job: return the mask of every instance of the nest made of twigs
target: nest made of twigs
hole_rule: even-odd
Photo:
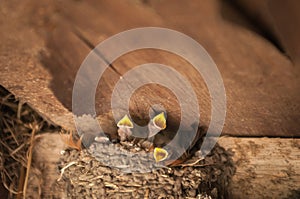
[[[26,196],[26,190],[31,162],[33,144],[35,136],[46,129],[50,130],[52,127],[42,118],[27,104],[17,99],[10,93],[7,90],[0,86],[0,170],[2,185],[8,190],[10,198],[14,197],[19,198]]]

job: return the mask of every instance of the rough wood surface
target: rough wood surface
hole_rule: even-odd
[[[291,0],[284,1],[278,0],[256,0],[252,1],[242,0],[229,0],[230,2],[235,4],[240,11],[244,13],[251,20],[258,25],[260,30],[267,36],[277,43],[288,55],[299,68],[300,64],[300,49],[299,45],[300,41],[298,36],[300,33],[300,15],[299,13],[300,5],[299,1]]]
[[[244,138],[222,137],[218,142],[222,147],[233,152],[233,160],[236,167],[236,172],[232,179],[230,187],[232,198],[299,198],[300,194],[300,140],[298,139],[261,138]]]
[[[54,94],[50,87],[52,77],[50,72],[44,68],[40,60],[40,54],[46,51],[45,42],[43,38],[39,36],[35,30],[30,17],[32,13],[32,3],[27,2],[19,3],[15,1],[6,2],[2,1],[0,8],[0,40],[1,44],[0,49],[0,84],[9,90],[24,102],[28,103],[46,118],[50,121],[68,128],[74,128],[74,126],[71,113],[63,105]],[[12,7],[16,12],[11,12]],[[38,19],[34,21],[38,23]]]
[[[53,2],[46,6],[46,2],[33,2],[15,5],[18,12],[9,13],[9,8],[13,3],[3,2],[1,8],[2,12],[1,35],[1,84],[29,103],[36,109],[55,123],[67,128],[74,128],[70,111],[71,103],[71,92],[76,71],[91,48],[111,35],[130,28],[145,26],[157,26],[170,28],[181,31],[192,37],[205,47],[217,64],[224,81],[227,97],[227,115],[223,134],[249,136],[299,136],[300,122],[299,70],[271,43],[256,33],[223,18],[220,12],[223,8],[223,4],[219,1],[195,2],[186,2],[150,1],[146,3],[127,1],[121,3],[116,1],[104,2],[93,1],[85,2],[64,1],[60,3]],[[138,64],[154,61],[169,64],[188,78],[193,86],[198,97],[201,114],[201,121],[202,125],[208,125],[210,120],[210,98],[205,85],[200,76],[195,74],[187,62],[173,55],[158,51],[142,51],[132,53],[120,58],[113,65],[115,70],[109,69],[104,80],[99,84],[100,89],[96,96],[97,102],[96,107],[100,115],[110,110],[110,93],[119,77]],[[145,111],[153,101],[162,102],[170,113],[170,122],[178,123],[180,109],[171,94],[156,86],[150,86],[140,89],[132,99],[131,114],[138,119],[144,119],[148,117]],[[144,99],[146,105],[138,103],[138,99]],[[151,93],[164,93],[159,96]],[[3,23],[10,20],[12,23]]]
[[[57,164],[60,161],[61,153],[66,147],[61,138],[62,135],[57,132],[47,133],[41,134],[35,137],[35,143],[33,149],[33,160],[32,167],[30,171],[30,178],[27,196],[34,198],[67,198],[67,194],[64,185],[57,186],[57,181],[60,176]],[[36,191],[36,187],[40,188],[40,192]]]

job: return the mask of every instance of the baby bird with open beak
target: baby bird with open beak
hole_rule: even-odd
[[[207,130],[204,126],[199,126],[199,123],[195,123],[190,126],[186,126],[182,131],[183,132],[179,132],[173,127],[169,126],[169,128],[163,131],[155,137],[154,141],[153,141],[156,147],[153,152],[157,151],[157,155],[155,155],[157,162],[161,162],[167,166],[174,166],[181,165],[192,157],[195,153],[195,152],[199,150],[204,137]],[[172,140],[172,144],[165,145],[166,143],[170,143]]]
[[[141,129],[134,127],[133,123],[128,116],[129,115],[125,115],[117,124],[118,130],[118,134],[120,138],[121,142],[122,141],[128,140],[129,137],[137,135],[141,138],[145,138],[149,139],[146,141],[151,142],[149,150],[153,151],[153,155],[155,160],[157,163],[162,161],[166,159],[167,158],[169,154],[168,154],[167,150],[163,149],[164,148],[156,147],[154,148],[153,142],[154,136],[160,132],[160,131],[165,129],[167,125],[166,124],[166,114],[165,112],[161,112],[152,118],[149,123],[146,129],[146,131],[148,130],[148,132],[137,132],[135,131],[140,131]]]
[[[161,113],[157,115],[149,121],[148,128],[149,132],[148,135],[148,140],[153,143],[152,144],[150,148],[150,149],[155,146],[153,144],[154,137],[156,134],[163,130],[167,127],[166,122],[166,114],[165,112],[161,112]],[[156,162],[156,163],[161,162],[168,158],[169,154],[167,150],[164,149],[159,147],[155,147],[153,151],[153,155]]]
[[[155,147],[154,149],[153,156],[156,162],[157,163],[161,162],[165,160],[169,157],[169,155],[168,151],[164,149],[159,147]]]
[[[148,131],[149,129],[148,138],[150,138],[154,136],[162,130],[164,130],[166,127],[166,116],[165,112],[161,112],[161,113],[157,115],[152,119],[150,121],[148,125]]]
[[[125,115],[117,124],[118,130],[118,135],[120,136],[120,140],[123,141],[127,140],[132,134],[133,124],[129,117],[127,116],[129,115]]]

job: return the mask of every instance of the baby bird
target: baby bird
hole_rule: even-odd
[[[164,130],[166,127],[166,114],[163,112],[161,112],[161,113],[157,115],[152,119],[150,121],[148,125],[149,135],[148,133],[148,138],[152,138],[154,136],[162,130]]]
[[[154,158],[157,163],[162,161],[166,159],[168,157],[168,153],[165,149],[158,147],[154,147],[153,142],[152,144],[155,135],[159,133],[160,131],[165,129],[167,125],[166,124],[166,114],[165,112],[161,112],[152,118],[149,123],[146,129],[146,133],[140,131],[145,131],[145,128],[141,128],[135,127],[134,128],[133,123],[128,116],[129,115],[125,115],[117,124],[118,130],[118,134],[120,138],[121,142],[129,139],[129,137],[133,136],[137,136],[140,138],[145,138],[149,139],[146,141],[151,142],[149,150],[152,151],[153,149],[153,154]]]
[[[167,159],[169,155],[168,151],[164,149],[159,147],[155,147],[154,150],[153,155],[156,162],[156,163],[161,162]]]
[[[163,151],[162,153],[166,154],[166,158],[162,159],[164,165],[169,166],[176,166],[180,165],[185,162],[191,157],[192,157],[195,152],[199,150],[205,134],[207,129],[204,127],[199,126],[193,123],[190,127],[186,127],[180,133],[175,130],[167,129],[159,134],[155,137],[154,144],[158,147],[164,146],[163,148],[166,152]],[[170,145],[166,145],[167,142],[168,144],[171,140],[174,143]],[[175,137],[174,134],[179,134]]]
[[[118,131],[118,135],[120,136],[120,140],[123,141],[127,140],[132,134],[133,124],[131,120],[129,119],[128,115],[126,115],[117,123]]]

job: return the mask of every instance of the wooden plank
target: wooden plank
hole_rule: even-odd
[[[74,128],[70,108],[70,93],[72,89],[72,79],[90,47],[114,34],[129,28],[144,26],[154,26],[167,27],[181,31],[193,37],[205,47],[216,62],[223,77],[227,96],[227,113],[224,134],[244,136],[299,136],[300,122],[299,111],[300,97],[298,93],[299,87],[299,74],[288,59],[283,55],[270,43],[254,33],[224,20],[221,16],[219,10],[221,5],[219,1],[211,1],[198,4],[194,2],[184,3],[180,1],[175,3],[166,1],[159,3],[155,1],[151,1],[147,4],[125,1],[121,3],[116,1],[110,1],[106,3],[96,1],[82,2],[65,1],[61,3],[53,3],[48,9],[44,9],[45,3],[37,2],[26,4],[30,10],[39,10],[39,12],[22,11],[21,5],[16,16],[4,15],[2,21],[11,20],[15,23],[1,25],[5,30],[1,34],[4,46],[13,46],[14,50],[7,54],[8,49],[1,49],[1,83],[15,94],[31,104],[39,111],[56,123],[66,128]],[[146,51],[148,52],[136,52],[125,56],[114,63],[114,67],[121,75],[138,64],[155,61],[171,65],[189,79],[194,87],[199,100],[203,125],[208,125],[210,118],[210,99],[203,80],[193,72],[185,61],[173,55],[162,52]],[[177,124],[180,117],[176,100],[167,92],[156,86],[140,89],[133,98],[131,109],[132,115],[140,119],[147,118],[145,111],[153,101],[162,102],[170,114],[171,123]],[[100,115],[109,110],[109,93],[102,98],[100,91],[97,95],[97,108]],[[104,86],[106,91],[111,91],[118,75],[114,74],[111,82]],[[53,71],[61,66],[67,77]],[[45,52],[46,47],[50,51],[49,59],[45,56],[39,52]],[[75,34],[73,28],[79,31],[83,38]],[[145,99],[145,104],[138,103],[138,99]],[[21,20],[24,16],[28,16],[26,23]],[[47,69],[43,68],[40,62],[40,58]],[[22,67],[24,63],[29,63],[27,68]],[[26,35],[27,41],[22,41]],[[200,31],[195,27],[202,27]],[[19,71],[12,75],[12,71]],[[16,61],[15,56],[21,59]],[[154,94],[148,95],[152,90]],[[32,32],[33,28],[38,32]],[[26,78],[17,78],[21,76]]]
[[[90,50],[86,44],[72,32],[71,26],[67,25],[63,18],[56,18],[52,20],[57,23],[53,24],[49,23],[40,30],[35,21],[32,25],[39,31],[40,35],[35,34],[27,23],[23,23],[21,19],[25,14],[22,6],[15,8],[19,10],[14,18],[9,14],[3,16],[2,21],[11,20],[12,24],[3,23],[1,24],[4,31],[1,32],[1,41],[4,47],[0,49],[0,67],[1,71],[0,78],[0,84],[9,90],[24,102],[28,103],[46,119],[56,125],[59,125],[68,130],[75,130],[73,115],[71,112],[72,89],[76,73],[81,63]],[[109,68],[105,73],[104,77],[99,86],[105,95],[110,95],[107,91],[111,91],[115,82],[119,79],[119,75]],[[108,106],[99,106],[101,113],[108,113],[107,116],[100,119],[100,124],[107,123],[103,129],[109,131],[115,131],[115,125],[107,122],[110,117]],[[42,6],[36,2],[32,2],[27,5],[25,1],[24,3],[31,9],[41,9],[41,7],[37,8],[33,6]],[[101,105],[110,103],[105,97]],[[3,4],[2,10],[8,9],[9,5]],[[98,92],[101,99],[101,92]],[[24,37],[28,38],[24,41]]]
[[[12,2],[1,2],[1,11],[0,16],[1,23],[0,40],[1,44],[0,51],[0,84],[10,91],[23,102],[26,102],[46,118],[56,124],[62,124],[66,128],[74,128],[73,117],[71,113],[66,109],[55,95],[49,86],[51,83],[52,77],[48,70],[44,68],[40,61],[40,54],[46,51],[43,38],[33,31],[31,26],[28,25],[28,18],[31,12],[32,4],[25,1],[25,2],[13,4],[15,12],[11,12]]]
[[[158,3],[157,1],[150,2],[151,7],[127,2],[121,5],[117,2],[112,1],[108,4],[94,3],[89,4],[81,3],[63,7],[67,17],[94,46],[111,35],[127,28],[137,27],[141,24],[167,27],[181,31],[193,37],[205,47],[216,62],[223,77],[227,96],[227,115],[223,134],[249,136],[299,136],[300,122],[299,111],[300,97],[296,91],[300,89],[298,72],[287,58],[271,44],[255,33],[233,25],[229,22],[222,19],[219,12],[220,1],[205,2],[200,5],[196,2],[170,2],[166,1]],[[187,71],[186,74],[191,81],[197,94],[202,112],[202,124],[208,125],[210,117],[210,96],[205,88],[203,80],[194,74],[187,63],[171,55],[167,55],[161,52],[136,52],[120,58],[113,64],[118,73],[123,74],[138,64],[144,63],[150,60],[164,63],[168,63],[180,72]],[[169,105],[164,104],[170,113],[170,118],[174,118],[173,122],[178,123],[179,114],[179,108],[174,101],[169,101]],[[157,94],[162,88],[142,88],[137,96],[142,99],[158,98],[158,96],[152,96],[148,94],[150,89]],[[140,114],[146,109],[144,105],[138,105],[133,110],[133,114],[139,118],[144,116]],[[135,13],[145,13],[145,17],[134,18]],[[125,8],[129,11],[118,13],[119,7]],[[85,18],[100,19],[89,22],[84,21]],[[170,94],[166,92],[162,98],[168,99]],[[196,27],[203,27],[200,32]],[[148,18],[155,19],[152,23]],[[73,11],[77,15],[72,15]],[[79,10],[84,7],[83,11]],[[125,20],[127,25],[124,25]]]
[[[124,2],[110,1],[110,4],[84,4],[70,5],[72,7],[64,6],[65,10],[63,14],[69,20],[78,28],[80,34],[95,46],[100,42],[107,38],[111,35],[128,29],[129,28],[137,28],[141,24],[151,26],[164,26],[162,19],[155,14],[150,9],[139,4],[133,4],[129,2]],[[199,88],[194,91],[200,96],[202,88],[207,94],[199,97],[199,101],[203,103],[200,109],[203,110],[203,120],[208,123],[210,116],[210,107],[206,85],[203,81],[197,81],[201,76],[197,74],[196,70],[185,60],[171,53],[160,51],[158,52],[154,50],[142,50],[135,53],[130,53],[121,57],[113,63],[113,67],[122,75],[132,68],[138,65],[151,62],[156,62],[174,67],[177,71],[190,81],[190,82],[194,87],[198,86]],[[131,110],[135,113],[132,115],[139,117],[144,117],[148,115],[143,112],[148,110],[150,104],[154,102],[164,104],[169,112],[177,112],[169,117],[176,117],[178,122],[180,110],[178,106],[174,106],[176,102],[175,98],[170,97],[171,93],[166,90],[161,90],[161,87],[157,88],[152,86],[148,86],[140,90],[141,94],[137,93],[133,97],[133,101],[137,100],[134,98],[139,98],[145,103],[134,108],[139,110],[135,112],[133,107]],[[125,12],[118,15],[112,14],[122,9],[123,10],[132,10],[132,12]],[[102,20],[94,20],[89,23],[84,20],[86,18],[98,18]],[[113,20],[114,27],[105,28],[110,25],[106,22]],[[135,15],[143,12],[143,18],[136,18]],[[73,16],[68,9],[69,8],[78,14]],[[149,93],[156,93],[154,96],[144,95]],[[171,102],[165,102],[167,97]],[[124,24],[124,20],[131,22]],[[180,66],[187,66],[188,70],[185,68]],[[85,12],[85,10],[89,10],[89,12]],[[168,94],[163,95],[164,92]]]
[[[231,192],[231,198],[299,198],[300,182],[300,139],[259,138],[243,138],[223,137],[219,139],[218,144],[233,154],[232,158],[236,169],[235,175],[233,177],[229,189]]]
[[[36,198],[44,197],[49,198],[53,197],[62,198],[68,197],[65,189],[65,185],[60,184],[60,187],[57,182],[60,176],[58,172],[57,164],[60,160],[61,156],[61,152],[65,150],[66,147],[62,140],[61,135],[57,132],[52,132],[48,133],[45,133],[35,136],[35,144],[33,148],[33,163],[30,172],[30,177],[29,186],[27,190],[27,195]],[[40,193],[33,187],[40,187]],[[35,181],[35,178],[40,179]]]
[[[223,78],[225,86],[227,98],[227,111],[226,120],[224,128],[224,134],[249,136],[253,135],[280,136],[299,135],[299,108],[300,97],[297,91],[299,88],[299,72],[284,55],[279,52],[275,47],[255,33],[246,30],[223,19],[219,10],[221,5],[220,1],[212,1],[199,3],[195,2],[187,2],[177,1],[176,3],[169,1],[164,1],[162,4],[157,1],[153,1],[152,7],[165,21],[167,26],[183,32],[191,36],[206,48],[217,64]],[[278,82],[285,82],[284,86]],[[290,101],[290,106],[285,103]]]
[[[300,4],[298,1],[290,0],[284,2],[279,0],[272,1],[268,0],[255,0],[250,2],[245,0],[235,0],[231,2],[236,4],[237,8],[242,12],[256,24],[268,37],[274,40],[279,44],[283,51],[287,53],[288,55],[299,68],[300,62],[299,58],[300,56],[300,51],[299,44],[300,42],[298,36],[300,33],[300,13],[299,15]]]
[[[54,93],[63,103],[71,112],[72,108],[72,91],[76,75],[80,65],[91,50],[87,44],[76,34],[72,26],[64,26],[68,22],[60,23],[65,20],[63,18],[59,18],[60,22],[56,24],[55,30],[52,30],[47,39],[47,46],[51,56],[49,57],[42,57],[45,66],[51,73],[53,77],[52,86]],[[110,67],[108,67],[103,74],[98,84],[96,93],[97,93],[96,103],[97,109],[97,113],[102,116],[99,119],[102,130],[112,136],[115,136],[117,129],[116,124],[112,116],[110,105],[111,94],[114,86],[121,77]],[[82,100],[83,106],[87,96],[81,96]],[[96,61],[100,62],[102,61],[100,57],[96,56]],[[95,71],[89,71],[89,74],[93,74]],[[117,100],[122,100],[122,95],[118,95],[121,97]],[[65,84],[61,84],[62,81]]]

